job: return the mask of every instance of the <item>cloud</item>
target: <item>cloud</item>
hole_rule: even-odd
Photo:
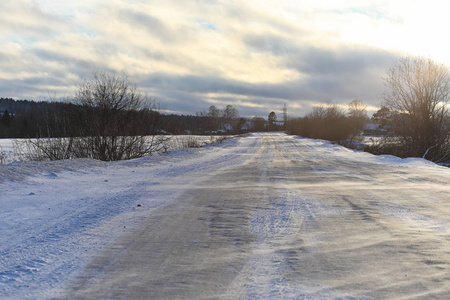
[[[0,25],[2,28],[2,34],[5,34],[14,38],[20,39],[24,37],[28,37],[34,39],[44,38],[50,34],[54,33],[57,28],[64,28],[65,26],[64,20],[51,15],[43,11],[35,1],[23,0],[17,0],[15,1],[4,1],[0,2]]]
[[[132,28],[133,31],[137,31],[142,30],[147,32],[147,34],[156,37],[160,42],[165,43],[169,43],[173,44],[180,40],[182,33],[171,29],[162,21],[155,17],[150,14],[138,11],[126,10],[122,10],[124,11],[117,12],[122,21]]]
[[[306,104],[300,107],[310,106],[311,100],[321,102],[336,101],[340,103],[347,103],[356,98],[364,101],[373,106],[378,106],[378,96],[382,87],[382,77],[385,72],[399,56],[394,53],[374,48],[357,46],[332,49],[309,47],[302,49],[287,41],[283,41],[278,39],[280,43],[267,43],[276,46],[263,47],[258,43],[259,51],[269,52],[283,58],[283,65],[279,68],[287,68],[296,70],[301,76],[275,83],[259,82],[250,82],[224,78],[219,76],[181,75],[154,73],[142,80],[143,86],[156,86],[162,89],[173,89],[185,93],[195,93],[196,95],[219,94],[235,95],[235,97],[248,97],[264,99],[265,106],[270,106],[270,101],[280,99],[291,104],[304,102]],[[270,38],[257,38],[256,40],[274,41]],[[254,38],[250,42],[253,52],[255,47]],[[277,45],[285,45],[281,51]]]
[[[297,97],[297,99],[316,99],[320,101],[342,101],[346,99],[350,100],[356,98],[367,101],[372,105],[378,105],[377,95],[382,90],[382,77],[390,66],[399,58],[399,54],[395,52],[373,47],[354,44],[330,45],[317,46],[312,44],[301,44],[296,41],[273,35],[246,36],[245,41],[251,51],[269,52],[283,59],[284,63],[283,67],[295,70],[301,76],[296,80],[289,82],[288,86],[296,86],[291,89],[283,87],[284,95],[288,100]],[[298,92],[293,96],[292,91]]]
[[[399,39],[388,34],[390,29],[396,34],[409,19],[401,13],[398,5],[386,0],[379,0],[368,3],[359,1],[306,1],[301,4],[288,0],[270,1],[242,0],[189,1],[107,0],[65,2],[54,0],[19,0],[0,2],[0,23],[3,33],[0,37],[3,46],[0,50],[0,86],[4,97],[41,99],[49,93],[64,97],[71,94],[82,79],[89,77],[96,71],[126,72],[147,93],[158,98],[171,112],[192,113],[206,109],[212,104],[223,106],[230,103],[247,115],[266,115],[265,110],[281,109],[284,102],[299,116],[309,111],[314,104],[328,102],[347,103],[356,97],[375,107],[383,87],[381,77],[399,56],[399,51],[388,47]]]

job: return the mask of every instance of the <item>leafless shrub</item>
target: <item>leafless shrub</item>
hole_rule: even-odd
[[[71,139],[57,138],[52,139],[50,138],[37,138],[33,139],[26,139],[14,140],[14,147],[15,157],[22,161],[36,161],[57,160],[68,159],[73,158],[70,150],[72,141]]]
[[[352,134],[354,130],[351,123],[345,113],[336,105],[323,105],[314,107],[313,111],[302,118],[297,119],[293,119],[288,122],[287,133],[294,134],[310,138],[322,139],[332,141],[339,143],[349,138]]]
[[[199,148],[205,145],[205,143],[200,140],[198,136],[190,135],[181,135],[183,136],[178,136],[176,137],[177,141],[177,148],[181,149],[184,148]]]
[[[214,136],[216,137],[211,136],[211,143],[221,143],[225,141],[230,139],[232,137],[228,136]]]
[[[0,164],[4,164],[7,156],[6,150],[5,152],[1,146],[0,148]]]
[[[217,143],[221,143],[226,140],[230,138],[230,136],[218,136],[212,135],[208,137],[203,136],[191,135],[182,135],[178,136],[174,136],[171,141],[173,151],[174,150],[186,148],[198,148],[203,147],[209,144]]]
[[[157,125],[160,120],[160,114],[154,101],[142,95],[135,85],[130,83],[127,76],[104,73],[96,73],[92,79],[85,80],[79,87],[75,96],[71,101],[71,109],[60,112],[52,112],[48,117],[48,125],[43,138],[25,140],[19,147],[25,148],[29,160],[55,160],[77,158],[91,158],[106,161],[112,161],[137,158],[161,151],[170,137],[157,134]],[[64,138],[57,137],[51,129],[57,127]]]

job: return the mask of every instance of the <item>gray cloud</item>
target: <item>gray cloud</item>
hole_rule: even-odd
[[[137,30],[144,30],[152,35],[156,36],[161,40],[165,42],[174,42],[177,38],[178,34],[167,27],[164,22],[160,21],[158,18],[146,13],[127,10],[118,12],[120,19],[124,21]]]
[[[307,27],[312,15],[297,8],[297,14],[290,21],[271,11],[270,7],[254,7],[243,2],[210,1],[206,3],[169,1],[157,4],[143,1],[138,6],[119,0],[112,5],[101,3],[91,7],[86,1],[82,14],[72,13],[65,24],[63,17],[39,8],[38,1],[23,1],[1,3],[0,8],[4,8],[3,16],[20,12],[31,21],[23,25],[20,21],[0,23],[10,33],[16,33],[15,37],[5,39],[14,45],[0,53],[0,85],[2,97],[39,98],[53,92],[64,97],[73,92],[73,87],[84,78],[90,78],[95,71],[129,72],[131,79],[150,95],[158,98],[171,111],[190,113],[207,109],[210,104],[224,105],[233,104],[245,115],[268,115],[265,111],[279,108],[285,103],[292,108],[292,113],[299,115],[307,112],[313,104],[329,102],[347,103],[356,97],[374,106],[379,105],[378,97],[382,90],[382,77],[399,55],[394,52],[373,47],[336,41],[328,43],[325,37],[331,35],[322,33],[324,40],[315,38],[315,31]],[[169,18],[171,9],[177,17]],[[14,52],[15,46],[21,51]],[[305,22],[298,22],[299,17]]]
[[[160,73],[154,73],[142,80],[141,83],[145,86],[157,87],[162,90],[169,89],[174,89],[183,92],[200,94],[217,93],[222,93],[239,95],[244,96],[259,96],[269,98],[276,98],[281,97],[290,98],[294,95],[290,95],[289,91],[282,93],[282,89],[289,87],[287,85],[261,84],[254,84],[241,81],[226,79],[220,77],[216,77],[195,75],[180,75]]]
[[[289,65],[302,72],[310,74],[330,75],[341,75],[347,73],[351,73],[355,74],[369,69],[382,67],[384,68],[392,64],[393,60],[395,60],[397,56],[390,52],[377,49],[357,46],[352,47],[347,46],[334,50],[324,48],[310,47],[304,49],[300,49],[294,57],[291,54],[288,59],[290,60]]]
[[[271,35],[260,35],[258,36],[248,36],[244,37],[244,41],[248,46],[251,51],[269,52],[285,60],[285,65],[295,69],[302,73],[326,75],[331,74],[354,73],[362,71],[369,68],[380,67],[385,68],[391,65],[398,56],[392,52],[372,47],[357,45],[348,45],[331,48],[324,46],[319,47],[307,44],[303,45],[299,45],[297,41],[279,36]]]
[[[363,47],[343,47],[336,50],[312,47],[301,49],[285,40],[279,38],[277,43],[263,43],[276,46],[264,47],[259,46],[259,50],[263,49],[284,58],[286,67],[293,68],[304,75],[300,78],[275,84],[261,83],[251,83],[217,77],[194,75],[179,75],[159,73],[154,73],[141,81],[144,86],[157,87],[162,90],[170,89],[185,93],[194,93],[198,95],[213,93],[233,94],[238,98],[243,96],[255,99],[264,99],[268,103],[278,99],[290,103],[310,105],[311,100],[321,103],[332,101],[347,103],[356,98],[364,101],[368,104],[375,106],[379,105],[378,97],[382,89],[382,77],[386,71],[399,56],[394,53],[378,49]],[[254,47],[255,38],[252,42]]]
[[[257,36],[246,36],[244,40],[251,51],[271,53],[284,61],[283,67],[291,68],[304,75],[303,79],[282,84],[279,90],[281,97],[288,99],[316,99],[320,101],[329,101],[333,99],[354,98],[366,99],[373,105],[377,105],[377,94],[381,92],[382,77],[386,71],[399,57],[397,53],[372,47],[356,45],[348,45],[330,48],[310,45],[298,45],[296,41],[273,35],[261,35]]]
[[[62,30],[68,30],[69,26],[67,20],[43,11],[36,1],[29,1],[18,0],[14,1],[0,1],[0,24],[3,34],[9,34],[15,40],[20,40],[25,41],[46,38],[53,35]]]

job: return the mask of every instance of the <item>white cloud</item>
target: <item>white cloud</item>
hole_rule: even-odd
[[[387,66],[401,53],[416,53],[445,61],[450,50],[437,27],[441,30],[446,11],[438,1],[390,1],[386,0],[368,1],[323,0],[295,2],[286,0],[268,1],[255,0],[175,1],[80,0],[71,2],[52,0],[17,0],[0,2],[0,42],[5,46],[0,49],[0,82],[5,97],[40,98],[43,90],[55,91],[65,96],[71,92],[78,81],[99,70],[125,71],[148,91],[167,101],[170,110],[191,113],[207,108],[208,101],[229,101],[247,111],[268,108],[272,103],[287,101],[300,114],[314,103],[325,101],[347,102],[355,97],[377,106],[377,93],[381,93],[381,77]],[[234,96],[210,98],[215,93]]]

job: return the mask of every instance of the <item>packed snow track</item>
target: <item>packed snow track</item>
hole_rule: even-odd
[[[7,246],[0,249],[0,290],[7,298],[118,299],[437,299],[450,298],[450,170],[419,159],[402,159],[353,151],[323,141],[304,139],[279,133],[261,133],[235,139],[222,145],[161,158],[101,165],[69,172],[66,166],[52,173],[58,178],[49,178],[50,174],[25,178],[20,182],[5,182],[7,195],[15,193],[29,194],[30,182],[40,183],[57,197],[57,180],[74,180],[79,184],[85,184],[91,191],[80,192],[79,200],[90,204],[69,210],[58,217],[57,222],[63,224],[70,218],[70,231],[52,228],[57,225],[50,219],[45,227],[45,234],[37,229],[23,227],[46,238],[39,243],[30,243],[27,235],[17,238],[27,246],[28,255],[13,250],[17,245],[1,236]],[[34,275],[21,274],[17,257],[37,263]],[[49,262],[53,259],[66,278],[52,283],[56,275]],[[58,248],[68,242],[76,244],[75,238],[81,245],[68,247],[58,261]],[[75,200],[66,195],[69,207]],[[88,216],[84,219],[74,218],[74,214]],[[67,267],[64,258],[77,267]],[[89,241],[94,234],[101,242]],[[11,227],[7,233],[12,236],[16,233]],[[45,249],[52,252],[51,257],[46,257]],[[111,184],[101,190],[99,184]],[[92,213],[99,219],[92,222]],[[57,232],[58,242],[52,240]]]

